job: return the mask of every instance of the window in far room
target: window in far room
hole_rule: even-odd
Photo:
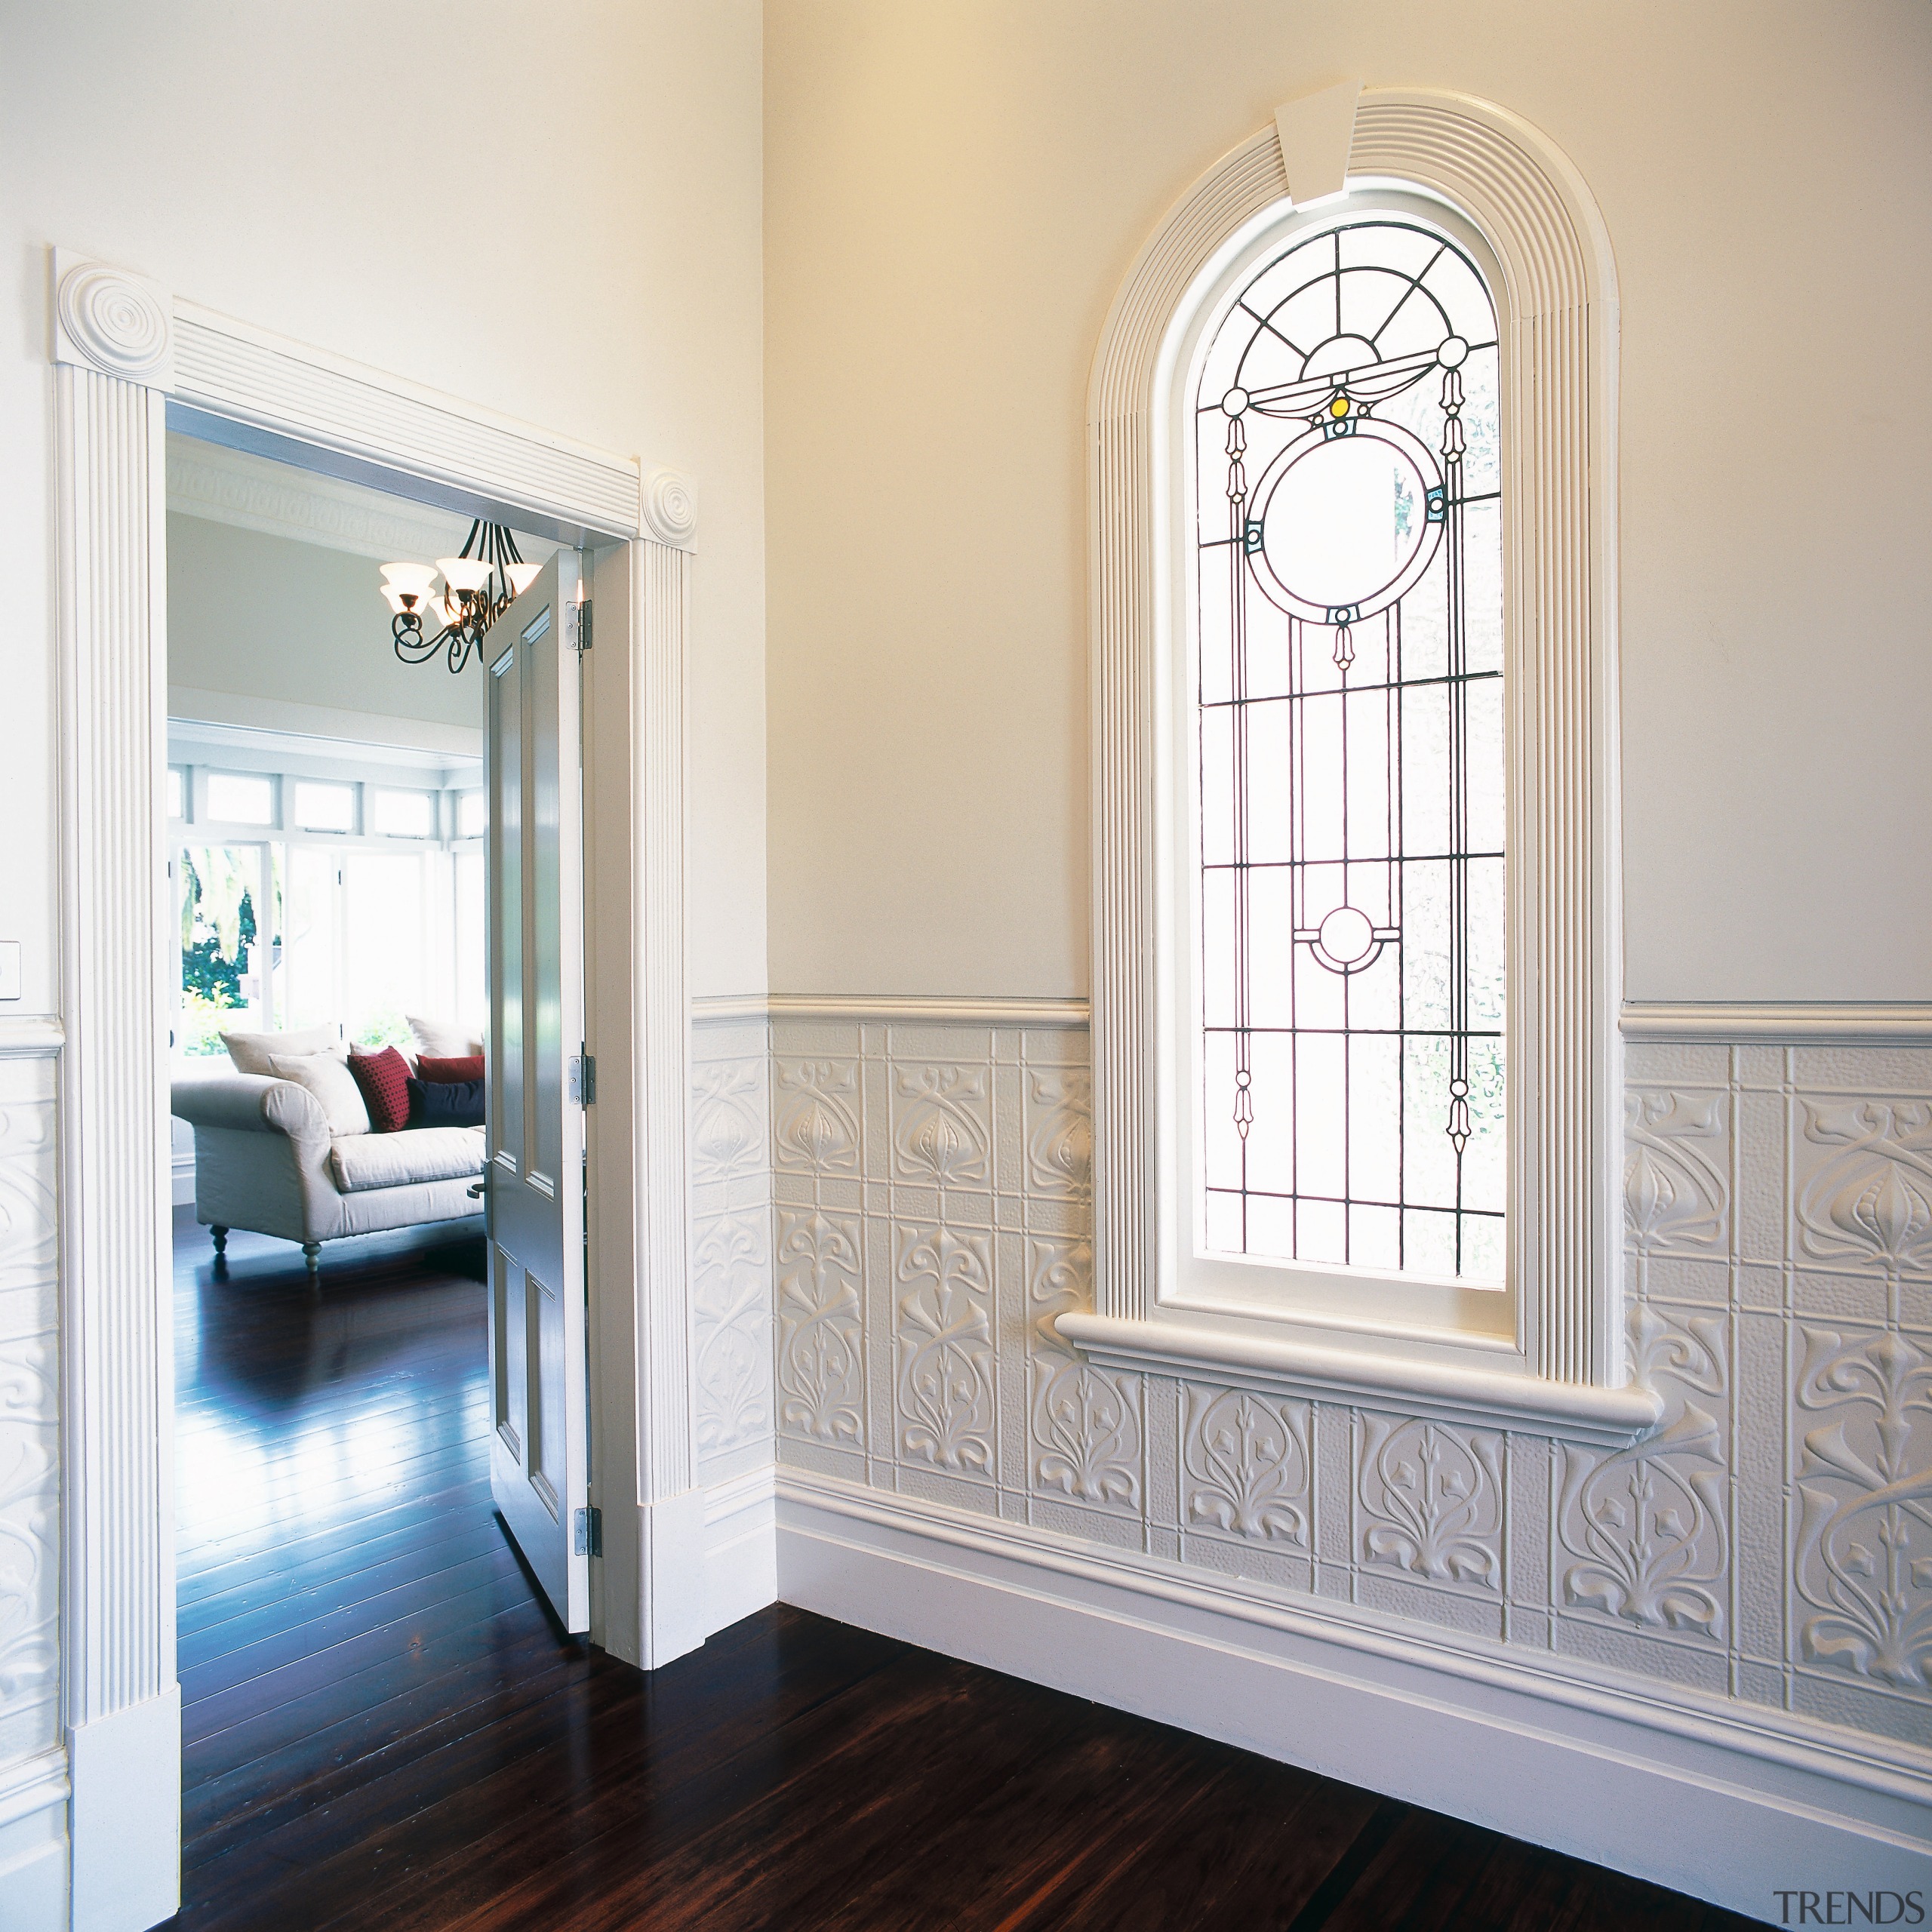
[[[195,746],[184,738],[169,771],[168,796],[177,961],[171,1025],[177,1057],[192,1062],[223,1057],[220,1032],[332,1026],[347,1041],[408,1044],[408,1014],[454,1014],[479,1024],[485,1004],[483,900],[484,794],[466,768],[425,784],[386,782],[371,747],[343,745],[335,758],[311,752],[292,771],[224,771],[195,764]],[[191,823],[186,808],[198,798],[201,808]],[[277,749],[264,740],[264,764]]]
[[[426,791],[375,788],[370,793],[370,832],[382,835],[423,838],[432,836],[435,829],[435,795]]]
[[[205,815],[210,820],[271,827],[275,822],[276,782],[274,777],[256,774],[211,771],[205,774],[204,804]]]
[[[302,830],[352,832],[355,829],[356,788],[352,784],[297,780],[293,786],[294,803],[293,816],[294,826]]]

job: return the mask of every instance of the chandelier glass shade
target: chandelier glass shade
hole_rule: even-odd
[[[542,566],[524,562],[507,527],[475,521],[460,555],[438,559],[435,565],[403,562],[382,565],[383,592],[392,612],[392,634],[395,654],[404,663],[421,663],[442,654],[451,673],[460,673],[472,654],[480,657],[483,637],[503,611],[537,576]]]

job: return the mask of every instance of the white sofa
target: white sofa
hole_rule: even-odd
[[[322,1106],[306,1088],[289,1080],[227,1072],[218,1076],[177,1081],[172,1087],[172,1111],[194,1128],[196,1219],[211,1229],[217,1254],[224,1253],[228,1231],[237,1228],[300,1242],[312,1276],[318,1272],[321,1243],[343,1236],[480,1214],[478,1183],[484,1164],[484,1132],[466,1126],[333,1135]]]

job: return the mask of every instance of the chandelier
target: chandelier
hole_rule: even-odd
[[[475,521],[460,555],[440,558],[435,565],[404,562],[382,565],[383,592],[392,611],[392,635],[396,656],[405,663],[423,663],[443,651],[451,673],[460,673],[473,652],[480,657],[482,638],[503,611],[538,575],[542,566],[524,562],[507,527]],[[440,592],[435,587],[439,571],[444,581]]]

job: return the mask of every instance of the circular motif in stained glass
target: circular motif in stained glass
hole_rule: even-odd
[[[1367,916],[1354,906],[1345,904],[1328,912],[1319,928],[1319,943],[1322,951],[1338,965],[1346,968],[1364,961],[1377,946],[1374,929]]]
[[[1401,426],[1358,417],[1350,433],[1330,436],[1313,429],[1282,451],[1257,489],[1263,537],[1255,563],[1263,588],[1272,600],[1309,620],[1328,623],[1335,611],[1347,611],[1349,623],[1374,614],[1398,600],[1428,568],[1441,526],[1430,520],[1429,498],[1438,474],[1424,445]]]

